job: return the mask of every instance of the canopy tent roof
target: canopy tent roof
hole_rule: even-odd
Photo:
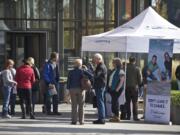
[[[150,7],[149,7],[134,18],[125,24],[118,27],[117,28],[107,32],[95,35],[87,36],[83,36],[82,39],[82,51],[89,51],[116,52],[140,52],[144,53],[148,52],[149,46],[149,39],[174,39],[175,43],[174,44],[174,53],[180,53],[180,29],[166,20],[157,13]]]

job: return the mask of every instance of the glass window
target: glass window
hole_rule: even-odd
[[[151,3],[155,10],[162,16],[167,19],[168,18],[167,13],[167,0],[152,0],[152,3]]]
[[[31,29],[38,28],[39,28],[39,21],[27,21],[27,28],[29,29],[33,28]]]
[[[180,27],[180,0],[168,0],[167,7],[168,5],[168,18],[170,21],[171,22],[179,27]]]
[[[95,6],[96,14],[96,18],[99,19],[103,19],[104,17],[104,0],[96,0],[96,8]]]
[[[36,19],[49,19],[56,18],[56,0],[27,0],[26,7],[27,5],[27,16],[28,20],[29,18]]]
[[[73,0],[64,0],[63,3],[64,1],[63,5],[64,11],[64,18],[67,19],[74,19],[74,15],[75,11],[74,13],[75,1]]]
[[[4,11],[5,9],[4,13],[4,16],[8,18],[25,18],[26,16],[26,0],[15,0],[13,1],[9,0],[5,0],[4,3]]]
[[[40,8],[39,4],[39,0],[27,0],[27,18],[29,18],[38,19],[39,17],[39,12]]]
[[[7,25],[10,30],[19,30],[26,29],[26,21],[24,20],[5,20],[5,24]]]
[[[121,0],[119,3],[119,13],[120,19],[119,17],[120,24],[122,24],[127,21],[131,19],[131,0]]]
[[[109,0],[108,3],[109,1],[108,6],[109,6],[108,10],[109,8],[108,13],[108,17],[109,15],[108,19],[110,20],[114,20],[114,0]],[[106,10],[106,9],[105,8],[105,10]]]
[[[88,14],[89,12],[88,18],[91,19],[104,19],[104,0],[89,0],[88,3],[89,1],[88,6],[89,6],[88,9],[89,9]]]
[[[74,49],[74,41],[75,43],[74,38],[75,35],[73,30],[68,30],[70,31],[64,31],[64,48],[67,49]]]
[[[4,17],[4,4],[1,0],[0,3],[0,17]]]

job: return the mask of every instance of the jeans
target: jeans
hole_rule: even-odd
[[[13,93],[13,89],[12,88],[10,99],[10,111],[11,115],[15,115],[15,109],[16,99],[16,95],[18,94]]]
[[[105,91],[105,87],[97,89],[95,89],[97,101],[98,113],[98,119],[100,120],[104,120],[105,118],[105,106],[104,97]]]
[[[53,113],[57,113],[58,111],[58,103],[59,99],[58,101],[59,98],[58,93],[59,95],[58,88],[59,88],[58,85],[56,85],[57,95],[54,95],[52,97],[49,93],[48,88],[46,91],[46,102],[45,100],[46,104],[46,109],[47,113],[50,113],[51,111],[51,102],[52,100],[53,108]]]
[[[4,95],[3,99],[3,103],[2,114],[3,116],[8,114],[8,111],[10,99],[12,87],[10,86],[4,86],[3,89],[3,97]]]

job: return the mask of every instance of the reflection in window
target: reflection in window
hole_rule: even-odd
[[[63,3],[64,1],[63,5],[64,11],[64,18],[71,19],[75,18],[74,17],[74,11],[75,3],[74,2],[76,1],[72,0],[64,0]]]
[[[118,18],[119,23],[118,24],[120,25],[124,23],[125,22],[126,22],[131,19],[132,15],[131,17],[132,13],[131,9],[132,10],[131,6],[132,2],[132,1],[133,0],[123,0],[119,1],[119,3],[118,8],[119,6],[118,11],[116,11],[114,12],[118,12],[119,17]]]
[[[167,19],[167,0],[152,0],[152,4],[151,2],[152,5],[158,13],[162,16]]]
[[[74,49],[74,38],[75,34],[74,36],[74,31],[64,31],[64,48],[67,49]]]
[[[4,17],[4,7],[3,9],[4,5],[2,1],[0,1],[0,2],[0,17]]]
[[[55,0],[27,0],[27,18],[38,19],[51,19],[57,17],[55,16],[56,14],[56,10],[55,12],[56,6],[55,8],[56,4]]]
[[[167,1],[170,2],[167,4],[172,6],[168,8],[171,14],[169,14],[169,17],[172,21],[174,23],[178,26],[180,27],[180,0],[171,0]],[[170,3],[172,4],[169,4]]]
[[[104,0],[96,0],[96,10],[95,8],[96,12],[96,18],[101,19],[105,18],[104,17]]]
[[[39,17],[39,0],[27,0],[27,18],[29,18],[38,19]]]
[[[110,0],[108,4],[109,8],[108,7],[109,11],[108,12],[109,20],[114,20],[114,0]]]

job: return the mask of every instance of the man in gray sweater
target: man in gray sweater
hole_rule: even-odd
[[[142,79],[141,75],[140,70],[135,64],[136,63],[136,59],[134,57],[130,57],[129,60],[129,64],[127,64],[126,79],[126,103],[127,115],[127,119],[130,120],[131,116],[131,109],[130,104],[131,106],[131,102],[132,100],[133,110],[133,119],[136,121],[140,120],[138,118],[138,104],[137,106],[138,98],[138,87],[141,83]]]

